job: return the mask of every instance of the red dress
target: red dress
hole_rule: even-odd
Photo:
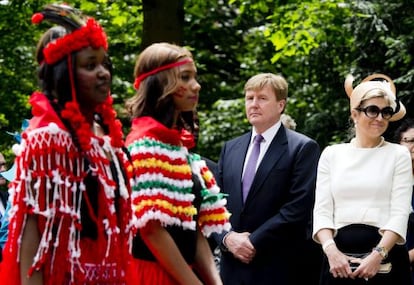
[[[15,147],[17,171],[16,178],[10,185],[10,192],[12,203],[10,214],[9,235],[3,253],[3,260],[0,267],[0,279],[3,284],[12,285],[21,284],[19,256],[20,243],[26,220],[29,215],[36,215],[41,240],[28,275],[34,270],[42,270],[45,285],[63,284],[68,285],[115,285],[126,284],[126,270],[129,260],[130,220],[131,216],[130,197],[130,189],[124,169],[127,157],[121,148],[112,146],[109,137],[100,138],[91,137],[89,153],[79,153],[70,134],[52,108],[44,95],[36,92],[32,95],[31,100],[33,117],[28,128],[22,135],[22,142]]]

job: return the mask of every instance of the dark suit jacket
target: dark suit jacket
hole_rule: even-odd
[[[299,284],[306,276],[301,275],[306,237],[313,206],[317,166],[320,153],[319,147],[315,141],[294,131],[287,129],[282,125],[272,141],[258,168],[251,188],[245,203],[242,202],[242,186],[241,182],[244,162],[251,136],[251,132],[225,143],[220,156],[218,182],[222,192],[228,194],[228,209],[232,215],[230,219],[233,231],[240,232],[251,232],[250,239],[256,250],[256,256],[250,264],[246,265],[235,259],[231,253],[223,251],[220,271],[225,285],[249,284],[261,285],[268,284]],[[215,236],[220,242],[225,234]]]

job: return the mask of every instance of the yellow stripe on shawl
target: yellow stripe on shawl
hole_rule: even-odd
[[[227,212],[222,212],[224,213],[213,214],[200,216],[198,222],[200,224],[202,224],[211,221],[226,221],[230,216],[231,215]]]
[[[144,207],[151,207],[155,206],[162,209],[165,209],[172,213],[181,215],[183,214],[187,216],[193,216],[197,213],[197,209],[193,206],[191,205],[187,207],[179,206],[175,206],[171,203],[167,201],[156,199],[158,200],[153,200],[147,199],[149,200],[145,200],[141,201],[138,205],[133,205],[133,208],[134,212],[138,212],[142,211]]]
[[[168,162],[164,161],[154,158],[148,158],[146,159],[137,159],[133,161],[134,167],[139,168],[157,168],[168,171],[169,172],[176,172],[184,174],[191,174],[191,170],[190,166],[186,164],[180,165],[172,165]]]
[[[202,173],[203,178],[207,181],[210,182],[213,177],[213,175],[211,171],[204,171],[206,172]]]

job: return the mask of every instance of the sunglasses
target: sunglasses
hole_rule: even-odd
[[[374,105],[370,105],[362,109],[361,107],[355,108],[357,111],[364,112],[367,117],[372,118],[377,118],[381,112],[382,118],[387,120],[391,118],[394,114],[394,110],[390,107],[385,107],[381,109],[378,106]]]

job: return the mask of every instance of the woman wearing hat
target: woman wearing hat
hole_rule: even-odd
[[[112,106],[110,91],[112,74],[106,35],[101,26],[93,19],[66,5],[48,5],[40,12],[35,14],[31,20],[35,23],[47,21],[58,24],[45,32],[39,42],[37,51],[38,73],[41,89],[30,96],[33,116],[28,127],[22,134],[21,143],[14,147],[16,158],[16,178],[10,183],[11,206],[8,238],[3,251],[3,260],[0,266],[0,284],[81,285],[125,285],[125,271],[129,258],[128,249],[130,214],[130,189],[124,165],[128,160],[123,148],[121,125]]]
[[[407,251],[404,246],[412,191],[412,177],[411,158],[408,149],[398,144],[386,142],[382,136],[391,121],[400,120],[405,114],[405,108],[396,98],[395,87],[391,79],[383,74],[375,74],[368,77],[353,89],[352,84],[353,80],[352,76],[348,76],[345,82],[345,90],[350,99],[351,118],[355,128],[355,135],[351,142],[329,146],[324,150],[319,161],[314,212],[313,239],[321,244],[325,255],[320,284],[410,284],[410,271]]]

